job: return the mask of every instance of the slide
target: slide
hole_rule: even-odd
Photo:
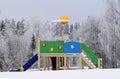
[[[25,71],[33,65],[38,59],[37,53],[36,55],[35,55],[30,59],[28,60],[26,64],[23,65],[24,71]],[[10,70],[10,72],[18,71],[19,73],[20,69],[17,70]]]
[[[87,56],[91,58],[91,60],[95,63],[93,64],[98,64],[98,56],[96,55],[95,54],[88,46],[87,48],[87,45],[83,43],[81,43],[82,45],[82,49],[86,54]]]

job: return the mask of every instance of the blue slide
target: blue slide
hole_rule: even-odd
[[[23,67],[24,71],[25,71],[33,65],[38,59],[37,53],[36,55],[35,55],[30,59],[29,59],[27,63],[23,65]],[[18,71],[19,73],[20,69],[16,70],[10,70],[10,72],[17,72]]]

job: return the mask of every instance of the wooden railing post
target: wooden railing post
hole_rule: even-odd
[[[37,47],[38,51],[37,49],[38,52],[38,69],[40,72],[40,39],[38,39],[37,44],[38,49]]]
[[[101,69],[103,68],[102,58],[99,58],[98,61],[98,68]]]

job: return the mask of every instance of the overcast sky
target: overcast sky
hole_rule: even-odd
[[[104,0],[0,0],[0,17],[5,18],[15,18],[17,20],[21,19],[23,17],[27,18],[30,17],[39,16],[43,18],[45,20],[51,21],[54,20],[59,19],[60,16],[64,15],[68,15],[71,19],[71,21],[75,21],[79,22],[84,20],[89,16],[97,16],[101,15],[104,11],[104,5],[105,5],[103,1]]]

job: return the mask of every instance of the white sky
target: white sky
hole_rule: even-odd
[[[21,19],[23,17],[27,18],[30,17],[39,16],[43,18],[45,20],[51,21],[54,20],[59,19],[60,16],[64,15],[68,15],[71,19],[72,22],[76,21],[79,22],[85,20],[87,17],[92,15],[93,16],[97,16],[101,15],[104,11],[104,5],[105,5],[103,1],[104,0],[0,0],[0,19],[1,17],[4,18],[11,18],[9,19],[15,18],[17,20]]]

